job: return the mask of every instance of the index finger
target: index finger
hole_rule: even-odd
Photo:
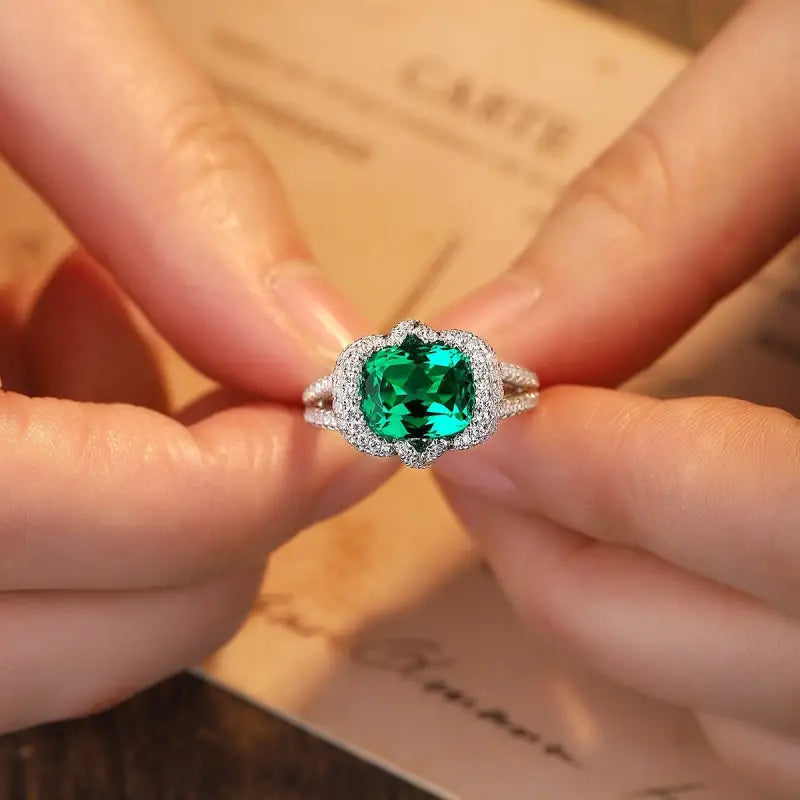
[[[794,235],[800,225],[800,70],[795,69],[800,3],[751,3],[626,132],[573,183],[519,261],[509,272],[450,311],[438,327],[464,327],[486,336],[504,357],[535,369],[544,383],[616,384],[655,359],[714,304],[752,274]]]
[[[359,322],[310,262],[307,247],[292,220],[282,192],[267,161],[239,127],[207,81],[180,56],[142,4],[126,0],[32,0],[26,3],[0,2],[0,150],[41,191],[99,260],[114,271],[122,284],[176,348],[208,375],[246,390],[285,399],[298,397],[303,386],[327,368]]]

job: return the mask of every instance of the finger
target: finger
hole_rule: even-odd
[[[320,484],[312,504],[304,507],[306,524],[337,514],[347,509],[357,500],[368,495],[398,469],[399,462],[393,459],[366,459],[355,453],[340,440],[325,437],[321,445],[320,463],[328,465],[328,458],[332,460],[326,476]],[[176,413],[175,418],[191,428],[209,417],[255,401],[253,397],[244,395],[227,387],[221,387],[197,398]],[[306,431],[311,439],[316,439],[319,433],[308,430],[306,425]]]
[[[544,383],[615,383],[648,364],[716,302],[756,270],[800,228],[800,118],[795,111],[800,100],[800,71],[786,68],[796,57],[795,32],[800,24],[800,5],[789,3],[751,3],[654,104],[652,108],[571,186],[532,244],[510,272],[448,313],[439,327],[463,327],[486,335],[506,358],[535,367]]]
[[[0,37],[0,150],[40,189],[99,260],[114,271],[125,289],[177,349],[207,374],[247,390],[276,397],[296,399],[304,385],[329,366],[349,337],[354,315],[308,262],[308,251],[290,217],[285,199],[267,162],[242,131],[206,81],[178,55],[142,4],[130,0],[33,0],[29,4],[5,3]]]
[[[751,780],[757,788],[771,792],[770,797],[796,800],[800,791],[800,738],[784,736],[737,720],[726,719],[717,715],[701,714],[696,715],[714,749],[731,767]]]
[[[483,447],[441,458],[439,470],[447,479],[512,506],[540,514],[564,526],[600,540],[639,547],[684,568],[749,593],[796,615],[800,610],[800,421],[784,412],[731,399],[699,398],[663,401],[599,389],[563,387],[545,391],[538,411],[508,423]]]
[[[224,409],[188,427],[149,410],[126,405],[85,404],[47,398],[33,399],[10,393],[0,395],[0,446],[4,467],[0,474],[0,589],[138,588],[192,583],[246,563],[260,563],[266,553],[300,529],[355,502],[388,476],[394,465],[382,460],[356,458],[342,441],[304,423],[300,412],[263,402]]]
[[[21,350],[21,334],[31,301],[28,288],[17,283],[0,286],[0,386],[6,390],[26,391],[28,387],[28,378]]]
[[[190,426],[212,415],[248,402],[254,402],[254,398],[243,394],[227,387],[220,387],[205,394],[193,400],[175,414],[175,418],[185,425]]]
[[[622,684],[665,701],[750,720],[786,731],[800,731],[800,686],[796,678],[800,665],[800,624],[748,596],[685,572],[647,553],[629,548],[600,543],[540,518],[492,504],[460,488],[444,484],[449,501],[473,533],[512,604],[532,629],[551,639],[588,666]]]
[[[75,251],[62,262],[36,301],[25,330],[25,349],[28,360],[32,394],[84,401],[128,403],[158,410],[167,410],[166,391],[154,351],[139,332],[124,297],[104,271],[83,252]]]
[[[248,610],[259,584],[260,570],[256,569],[197,587],[146,592],[0,593],[0,686],[0,730],[9,731],[52,720],[94,713],[123,700],[129,695],[202,659],[229,638],[235,631]]]

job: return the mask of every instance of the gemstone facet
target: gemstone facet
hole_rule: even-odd
[[[472,419],[475,403],[475,381],[468,356],[459,349],[439,342],[427,343],[410,333],[400,345],[382,348],[369,356],[364,364],[361,379],[361,408],[368,427],[381,438],[410,441],[417,450],[424,449],[426,439],[436,439],[452,437],[464,430]]]

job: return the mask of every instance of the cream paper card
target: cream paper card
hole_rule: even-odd
[[[380,330],[409,314],[425,319],[450,300],[502,270],[528,239],[565,182],[633,119],[686,62],[686,54],[598,16],[546,0],[187,0],[152,0],[158,12],[215,82],[275,164],[319,259]],[[373,497],[335,520],[304,532],[274,555],[259,601],[237,637],[202,667],[206,677],[444,796],[469,800],[677,800],[745,800],[755,798],[718,764],[687,714],[614,686],[565,659],[518,624],[426,474],[404,470]],[[728,393],[800,411],[800,249],[786,254],[725,304],[633,385],[657,394]],[[49,264],[69,239],[29,192],[5,172],[0,175],[0,257],[25,269]],[[176,398],[187,399],[201,384],[184,368],[173,384]]]

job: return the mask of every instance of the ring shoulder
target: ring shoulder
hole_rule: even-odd
[[[500,361],[499,366],[501,377],[504,383],[516,388],[530,390],[539,390],[539,380],[537,375],[533,371],[518,365]]]
[[[304,411],[304,417],[305,421],[315,426],[331,430],[338,430],[338,424],[334,412],[330,409],[325,409],[317,407],[307,407]]]
[[[331,398],[333,389],[333,375],[329,374],[317,380],[306,388],[303,393],[302,398],[303,404],[307,406],[319,406]]]
[[[504,397],[501,403],[499,417],[503,419],[531,410],[537,405],[539,397],[538,391],[529,391]]]

